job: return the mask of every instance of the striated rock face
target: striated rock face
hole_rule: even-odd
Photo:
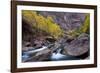
[[[60,25],[62,29],[69,31],[69,30],[73,30],[80,27],[83,23],[85,19],[85,14],[83,13],[73,13],[69,12],[71,13],[67,12],[68,13],[64,12],[48,12],[44,11],[46,12],[43,11],[39,13],[44,16],[46,16],[44,17],[51,16],[53,18],[54,22]]]
[[[73,56],[79,56],[89,51],[89,36],[86,34],[84,33],[82,34],[78,37],[72,41],[67,45],[64,47],[64,51],[67,52],[65,54]]]

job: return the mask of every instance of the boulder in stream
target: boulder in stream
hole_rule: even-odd
[[[68,44],[64,47],[64,52],[65,50],[64,54],[74,56],[79,56],[89,51],[89,35],[84,33],[82,34]]]

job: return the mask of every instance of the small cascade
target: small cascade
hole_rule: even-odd
[[[57,52],[54,52],[51,57],[52,60],[58,60],[62,59],[66,57],[66,55],[61,54],[61,50],[63,49],[58,49]]]

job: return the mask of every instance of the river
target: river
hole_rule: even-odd
[[[61,49],[57,49],[59,50],[57,52],[53,52],[51,56],[48,61],[55,61],[68,60],[79,60],[79,58],[73,56],[65,55],[61,54]],[[22,61],[24,61],[28,59],[29,57],[30,59],[30,55],[28,54],[33,53],[46,49],[48,47],[44,46],[43,47],[35,50],[34,49],[26,52],[22,52]]]

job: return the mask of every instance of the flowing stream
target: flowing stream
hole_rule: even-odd
[[[50,61],[54,61],[67,60],[78,60],[78,58],[72,56],[66,55],[61,54],[61,48],[60,48],[55,52],[53,52],[49,60]],[[23,61],[28,59],[30,56],[29,54],[41,51],[45,49],[47,49],[47,47],[45,46],[41,47],[43,48],[36,49],[32,48],[34,49],[26,52],[23,52],[22,55],[22,59]]]

